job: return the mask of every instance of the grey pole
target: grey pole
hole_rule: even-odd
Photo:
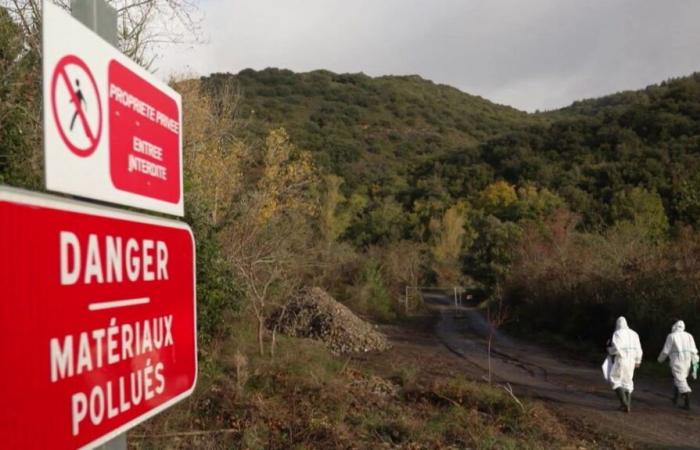
[[[117,12],[115,9],[103,0],[71,0],[71,12],[72,16],[92,30],[101,37],[115,47],[118,47]]]
[[[71,0],[71,12],[72,16],[92,30],[101,37],[112,45],[118,49],[117,11],[103,0]],[[98,450],[127,450],[127,444],[126,433],[122,433],[116,437],[96,448]]]

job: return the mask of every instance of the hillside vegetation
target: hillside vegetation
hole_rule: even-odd
[[[186,218],[196,235],[199,363],[199,383],[193,397],[134,432],[139,448],[307,448],[312,445],[377,447],[384,444],[423,447],[541,448],[580,444],[575,429],[535,402],[521,406],[504,392],[448,375],[416,386],[411,381],[412,367],[391,367],[404,375],[372,374],[361,364],[336,357],[309,341],[280,336],[270,318],[318,285],[360,315],[376,322],[400,322],[423,305],[414,296],[400,303],[408,285],[466,286],[480,299],[507,306],[500,315],[517,331],[547,329],[558,337],[601,347],[617,314],[626,313],[649,349],[658,345],[673,316],[682,316],[691,330],[700,325],[694,301],[700,293],[700,174],[700,76],[672,80],[644,90],[583,102],[547,114],[528,114],[413,76],[372,77],[319,71],[302,74],[270,69],[173,81],[183,98]],[[32,38],[0,8],[0,183],[35,190],[42,189],[40,52]],[[378,396],[364,388],[368,379],[393,389],[391,394]]]
[[[547,113],[527,114],[416,76],[389,76],[374,78],[361,74],[336,74],[326,71],[297,74],[287,70],[269,69],[258,72],[248,69],[236,75],[216,74],[202,80],[212,94],[226,85],[239,102],[238,116],[248,124],[247,133],[263,137],[270,129],[284,127],[297,146],[312,151],[321,166],[344,178],[348,190],[374,185],[383,195],[408,194],[412,200],[423,198],[427,193],[413,190],[416,182],[429,183],[432,178],[454,199],[470,197],[493,181],[501,179],[515,185],[532,184],[557,190],[573,211],[584,214],[589,224],[610,224],[614,219],[610,206],[614,193],[638,186],[660,194],[670,221],[694,224],[699,218],[690,202],[695,185],[700,145],[700,75],[671,80],[642,90],[625,92],[601,98],[576,102],[568,107]]]
[[[369,255],[384,271],[390,265],[384,257],[399,245],[407,245],[420,255],[421,275],[428,283],[475,286],[487,295],[502,294],[513,304],[511,324],[543,326],[578,340],[602,341],[617,314],[628,314],[653,345],[658,345],[675,315],[692,322],[697,321],[695,269],[696,229],[700,223],[700,74],[674,79],[643,89],[575,103],[554,112],[527,114],[414,76],[373,78],[360,74],[335,74],[325,71],[296,74],[286,70],[268,69],[260,71],[245,70],[236,75],[217,74],[201,79],[208,93],[218,97],[223,89],[236,98],[238,118],[247,124],[245,134],[251,143],[275,127],[283,126],[297,145],[310,151],[320,168],[340,177],[337,209],[344,221],[338,239]],[[551,321],[543,311],[558,310]],[[563,248],[556,239],[567,239]],[[600,326],[588,326],[593,318]],[[571,317],[560,321],[561,313]]]
[[[325,70],[298,74],[287,70],[268,69],[261,71],[245,70],[236,75],[215,74],[202,80],[209,91],[215,93],[228,86],[229,92],[239,97],[239,118],[247,123],[246,132],[263,137],[269,129],[284,127],[297,145],[312,152],[321,166],[344,178],[348,186],[354,188],[363,184],[377,184],[384,189],[390,189],[393,177],[405,176],[416,164],[465,146],[473,146],[486,139],[537,120],[533,117],[509,107],[494,104],[482,98],[466,94],[450,86],[435,84],[418,76],[389,76],[374,78],[361,74],[336,74]]]

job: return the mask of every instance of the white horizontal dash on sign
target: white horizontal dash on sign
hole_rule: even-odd
[[[90,303],[87,308],[91,311],[96,311],[101,310],[118,308],[139,305],[146,304],[150,303],[150,298],[146,297],[142,297],[140,298],[126,299],[103,302]]]

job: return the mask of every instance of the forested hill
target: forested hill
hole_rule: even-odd
[[[602,97],[577,101],[567,107],[546,114],[559,116],[576,114],[593,116],[605,113],[623,112],[634,107],[649,106],[655,109],[670,112],[690,113],[693,109],[697,110],[700,99],[700,72],[686,77],[672,79],[637,90],[624,91]]]
[[[518,127],[542,120],[512,108],[495,104],[480,97],[469,95],[449,86],[435,84],[418,76],[387,76],[374,78],[361,74],[337,74],[322,70],[297,74],[288,70],[270,69],[255,71],[248,69],[236,74],[215,74],[203,80],[210,90],[217,93],[226,86],[227,95],[240,94],[242,102],[237,110],[246,125],[246,131],[262,137],[271,128],[284,127],[297,146],[315,152],[319,164],[345,177],[347,185],[355,187],[366,182],[381,184],[396,176],[404,177],[416,164],[465,147],[473,147],[482,141]]]
[[[609,223],[613,220],[612,201],[616,194],[638,187],[661,196],[669,221],[696,225],[700,223],[700,114],[700,73],[671,80],[636,91],[623,92],[596,99],[577,102],[566,108],[545,114],[549,124],[532,127],[527,130],[508,133],[482,144],[479,156],[494,172],[494,176],[516,184],[534,182],[554,190],[563,196],[572,210],[583,213],[589,223]]]
[[[675,79],[637,91],[623,92],[592,100],[579,101],[566,108],[545,113],[529,114],[414,76],[387,76],[374,78],[361,74],[335,74],[324,70],[297,74],[287,70],[269,69],[257,71],[245,70],[236,75],[215,74],[203,79],[211,93],[241,96],[238,111],[246,133],[262,137],[270,128],[285,127],[296,146],[313,151],[321,166],[345,178],[345,191],[372,190],[374,197],[396,197],[408,211],[418,201],[448,205],[460,199],[469,200],[499,178],[516,186],[531,185],[545,187],[562,197],[569,209],[582,214],[587,225],[605,225],[614,221],[611,203],[615,195],[639,186],[652,196],[660,196],[668,219],[697,225],[700,218],[700,126],[700,75]]]

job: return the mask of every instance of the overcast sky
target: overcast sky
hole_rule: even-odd
[[[525,110],[551,109],[567,105],[576,100],[644,86],[700,70],[700,0],[202,0],[206,43],[195,47],[174,47],[166,49],[160,61],[161,73],[188,72],[204,75],[214,72],[237,72],[245,68],[261,69],[275,67],[301,71],[324,69],[340,72],[363,72],[369,75],[413,74]]]

